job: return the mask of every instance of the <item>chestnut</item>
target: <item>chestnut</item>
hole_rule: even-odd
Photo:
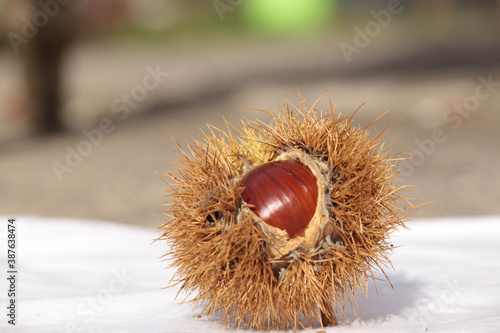
[[[161,227],[162,235],[159,239],[167,241],[170,248],[165,258],[178,270],[172,281],[190,295],[193,291],[191,302],[203,307],[203,314],[210,316],[222,310],[222,325],[261,330],[299,328],[320,322],[322,326],[337,324],[336,311],[343,313],[347,302],[356,305],[357,290],[368,295],[368,279],[376,280],[376,270],[383,271],[384,266],[390,266],[389,254],[393,253],[388,238],[391,232],[405,226],[404,222],[414,206],[399,191],[405,188],[396,183],[397,162],[402,156],[390,153],[379,141],[381,136],[372,135],[369,130],[352,124],[352,117],[336,112],[334,106],[330,112],[315,109],[315,103],[311,106],[300,98],[301,107],[287,106],[276,114],[268,112],[272,119],[269,125],[248,120],[234,133],[229,123],[226,130],[210,127],[210,134],[202,133],[201,138],[188,145],[188,150],[179,154],[178,170],[165,173],[174,183],[169,190],[168,210],[164,213],[169,217]]]
[[[259,165],[251,170],[241,179],[240,184],[242,188],[241,197],[246,203],[250,205],[250,209],[266,223],[287,232],[289,237],[293,238],[298,234],[304,237],[304,230],[311,220],[316,210],[318,195],[317,179],[310,169],[299,161],[293,160],[271,162]]]

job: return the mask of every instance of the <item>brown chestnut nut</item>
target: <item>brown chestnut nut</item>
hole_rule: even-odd
[[[242,188],[241,197],[249,205],[251,210],[265,222],[272,226],[286,231],[291,239],[297,235],[304,235],[304,230],[311,220],[316,210],[318,195],[317,179],[307,166],[298,161],[292,160],[270,162],[260,165],[251,170],[241,179],[240,184]]]

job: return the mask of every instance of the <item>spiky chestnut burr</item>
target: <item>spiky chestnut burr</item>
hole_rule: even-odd
[[[415,207],[397,193],[403,188],[394,182],[397,173],[396,158],[379,142],[382,134],[370,137],[367,128],[352,126],[352,119],[332,110],[331,117],[302,102],[301,108],[287,106],[277,115],[269,114],[273,121],[269,126],[247,120],[235,136],[228,125],[227,131],[209,127],[211,133],[189,145],[191,156],[181,150],[179,171],[164,173],[175,182],[169,191],[169,210],[164,212],[170,217],[161,228],[163,234],[159,239],[167,241],[172,249],[165,256],[177,270],[175,282],[187,293],[198,292],[191,301],[197,306],[202,305],[204,314],[211,315],[218,311],[223,311],[222,323],[258,329],[299,327],[319,321],[321,325],[338,324],[334,311],[344,312],[345,295],[352,306],[356,290],[367,292],[367,279],[375,279],[374,271],[389,265],[388,255],[391,249],[388,239],[390,232],[405,225],[406,209]]]

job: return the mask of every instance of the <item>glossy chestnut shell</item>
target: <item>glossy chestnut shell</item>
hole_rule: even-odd
[[[303,236],[305,230],[315,213],[318,199],[318,187],[316,178],[309,167],[296,160],[284,160],[266,163],[255,167],[244,176],[239,183],[242,189],[241,196],[244,201],[250,205],[250,209],[266,223],[287,232],[290,238],[298,235]]]

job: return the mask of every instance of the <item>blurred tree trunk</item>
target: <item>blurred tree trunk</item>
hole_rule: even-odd
[[[71,10],[67,6],[61,5],[52,12],[53,16],[47,15],[39,0],[29,0],[33,15],[27,15],[28,19],[34,18],[37,13],[44,13],[47,18],[45,26],[39,22],[34,22],[35,28],[38,23],[38,31],[22,48],[27,84],[27,89],[30,102],[30,131],[34,134],[45,134],[57,132],[64,128],[62,118],[62,61],[65,53],[76,32],[76,20]]]

